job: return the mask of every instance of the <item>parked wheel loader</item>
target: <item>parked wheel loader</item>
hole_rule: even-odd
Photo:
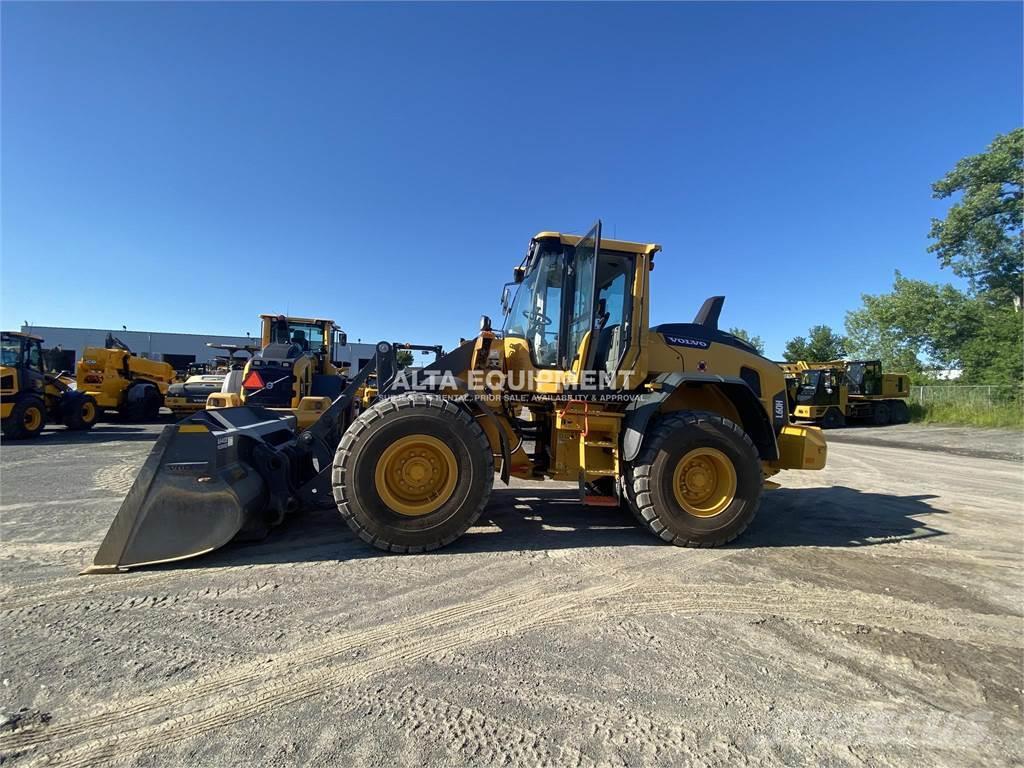
[[[422,370],[397,371],[394,343],[378,342],[375,360],[355,374],[318,420],[302,430],[293,416],[253,405],[203,411],[164,429],[86,573],[107,572],[194,556],[220,547],[236,537],[260,536],[291,512],[332,497],[343,520],[363,541],[385,551],[410,554],[435,549],[456,540],[475,522],[487,504],[495,477],[576,481],[583,505],[625,504],[648,531],[677,546],[717,546],[733,540],[748,527],[772,478],[783,469],[819,470],[826,462],[826,446],[819,428],[789,424],[784,373],[745,342],[717,328],[724,298],[709,298],[692,322],[649,326],[649,280],[660,245],[602,239],[600,222],[584,236],[542,232],[531,240],[525,260],[514,270],[515,296],[503,291],[504,329],[496,333],[485,315],[478,334]],[[356,414],[356,393],[373,373],[378,394],[371,406]]]
[[[96,422],[99,412],[96,400],[90,394],[77,391],[70,386],[63,375],[48,373],[45,369],[41,338],[21,332],[5,331],[0,334],[0,424],[4,437],[11,439],[24,439],[38,436],[47,423],[63,424],[70,430],[89,430]]]
[[[225,392],[210,394],[206,408],[226,408],[244,405],[255,406],[293,413],[301,430],[313,423],[342,391],[343,379],[334,357],[336,350],[346,342],[345,335],[332,320],[261,314],[261,348],[246,364],[243,371],[240,392]]]
[[[146,359],[138,356],[121,340],[108,333],[104,347],[86,347],[76,367],[77,388],[91,396],[102,410],[116,410],[122,420],[133,422],[151,421],[158,418],[169,386],[174,380],[175,372],[171,364]]]
[[[840,361],[810,362],[803,361],[781,364],[787,378],[791,416],[795,420],[812,421],[827,429],[845,426],[849,420],[878,426],[909,423],[910,411],[907,402],[909,395],[909,375],[901,373],[883,373],[881,362],[877,360]]]

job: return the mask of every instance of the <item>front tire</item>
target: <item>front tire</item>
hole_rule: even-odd
[[[762,473],[758,453],[749,437],[740,426],[715,413],[682,411],[664,416],[645,437],[640,454],[627,469],[628,501],[644,527],[664,540],[679,546],[710,547],[722,545],[736,538],[747,528],[757,512],[762,490]]]
[[[40,397],[33,395],[27,395],[16,402],[9,417],[3,421],[2,429],[4,436],[10,439],[29,439],[37,437],[44,427],[46,422],[46,411],[44,402]]]
[[[457,539],[477,520],[487,502],[493,485],[494,465],[490,444],[482,428],[465,408],[435,395],[408,394],[383,400],[366,409],[345,432],[334,457],[332,478],[335,498],[342,517],[360,538],[380,549],[400,553],[413,553],[437,549]]]
[[[100,411],[95,398],[90,395],[81,395],[83,396],[70,398],[65,405],[64,422],[66,427],[71,430],[82,431],[90,430],[98,420]]]

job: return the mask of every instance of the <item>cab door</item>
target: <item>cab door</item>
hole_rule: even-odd
[[[595,301],[597,262],[601,246],[601,223],[599,219],[592,228],[575,247],[572,260],[568,266],[568,276],[572,291],[566,298],[571,302],[566,320],[566,329],[562,368],[572,371],[577,381],[582,372],[590,370],[593,358],[595,329]]]
[[[20,375],[22,379],[19,385],[21,391],[31,391],[41,395],[44,389],[45,371],[41,346],[37,340],[25,338],[22,343],[22,364],[20,368]]]

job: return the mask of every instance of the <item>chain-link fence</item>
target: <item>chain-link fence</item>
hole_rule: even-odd
[[[910,403],[924,405],[956,405],[981,407],[1004,406],[1014,404],[1022,406],[1022,388],[1014,386],[986,385],[919,385],[910,387]]]

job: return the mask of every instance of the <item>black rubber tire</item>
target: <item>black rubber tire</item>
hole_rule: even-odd
[[[907,424],[910,420],[910,409],[906,402],[902,400],[893,400],[889,401],[890,411],[890,422],[893,424]]]
[[[63,405],[63,420],[65,425],[69,430],[82,431],[90,430],[99,419],[100,411],[95,398],[90,395],[74,395],[67,393]],[[86,404],[91,404],[92,418],[87,418],[83,413],[86,409]]]
[[[164,396],[155,387],[148,391],[144,403],[144,418],[146,422],[157,421],[160,417],[160,411],[164,404]]]
[[[132,386],[125,394],[125,406],[118,411],[122,421],[131,423],[143,423],[154,420],[158,417],[163,398],[155,386],[148,383],[140,383]],[[143,390],[142,394],[137,394],[139,388]]]
[[[876,426],[884,426],[890,424],[890,412],[888,404],[885,402],[878,402],[873,405],[871,417],[872,424]]]
[[[838,407],[830,407],[826,412],[822,420],[821,425],[823,429],[827,429],[840,428],[846,426],[846,417]]]
[[[44,401],[36,395],[25,395],[15,403],[9,417],[3,420],[2,429],[4,436],[9,439],[29,439],[37,437],[45,426],[46,420],[46,409]],[[26,428],[24,422],[26,414],[31,408],[39,411],[39,427],[31,431]]]
[[[466,408],[435,395],[423,394],[405,394],[379,401],[362,412],[342,436],[334,458],[332,478],[334,496],[342,516],[353,531],[363,540],[382,550],[399,553],[416,553],[440,548],[460,537],[479,517],[490,496],[494,477],[494,461],[489,443],[483,430]],[[442,440],[455,454],[458,476],[450,498],[436,511],[416,517],[399,514],[387,506],[377,492],[374,475],[378,460],[384,450],[397,439],[410,434],[426,434]]]
[[[662,539],[678,546],[711,547],[723,545],[739,536],[750,524],[757,512],[763,487],[760,459],[754,444],[740,426],[714,412],[680,411],[662,417],[646,434],[639,455],[627,468],[626,478],[631,488],[625,497],[635,510],[642,525]],[[671,488],[673,470],[681,458],[692,449],[706,446],[719,449],[730,459],[736,472],[737,487],[733,502],[716,516],[704,518],[689,514],[676,500]]]

